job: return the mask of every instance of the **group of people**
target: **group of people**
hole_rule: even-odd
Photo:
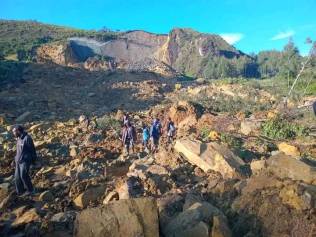
[[[13,163],[15,166],[15,181],[16,191],[18,195],[32,195],[34,192],[34,190],[29,173],[30,167],[37,160],[37,156],[35,147],[33,141],[31,137],[25,130],[21,125],[16,125],[12,131],[17,140],[16,147],[16,155]],[[158,148],[160,138],[163,134],[163,131],[161,123],[159,119],[155,119],[149,129],[146,125],[143,125],[142,130],[142,142],[144,149],[148,149],[150,144],[152,144],[150,148],[152,152],[156,152]],[[137,134],[135,126],[133,126],[129,117],[127,113],[123,119],[122,139],[121,139],[129,155],[130,148],[135,153],[134,146],[137,139]],[[168,141],[171,142],[175,134],[175,129],[174,124],[169,117],[167,125],[167,131]]]
[[[157,152],[159,144],[160,139],[163,134],[163,127],[161,123],[159,118],[155,118],[149,128],[146,124],[142,124],[142,143],[144,150],[148,152],[149,148],[153,154],[154,153]],[[122,130],[122,135],[121,140],[125,148],[128,156],[131,148],[133,153],[135,152],[135,143],[137,140],[137,134],[135,126],[133,126],[128,114],[125,114],[122,120],[123,127]],[[175,131],[176,131],[174,123],[169,116],[166,128],[166,133],[169,143],[172,142],[175,135]]]

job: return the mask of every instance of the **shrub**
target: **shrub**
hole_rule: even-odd
[[[112,129],[116,131],[117,132],[119,132],[121,128],[121,124],[120,121],[116,120],[117,119],[112,118],[109,116],[106,115],[100,118],[96,119],[96,122],[97,128],[104,130]]]
[[[303,126],[296,124],[294,124],[280,118],[276,118],[276,119],[269,120],[264,123],[263,124],[261,130],[262,135],[263,135],[272,139],[285,139],[294,138],[298,136],[304,136],[308,135],[308,129]]]
[[[209,134],[211,130],[211,129],[207,127],[203,127],[202,129],[201,127],[200,133],[200,137],[203,142],[207,142],[209,138]]]
[[[221,133],[220,137],[221,141],[225,143],[229,146],[233,148],[241,148],[243,144],[243,143],[242,139],[234,136],[230,134],[225,133]]]

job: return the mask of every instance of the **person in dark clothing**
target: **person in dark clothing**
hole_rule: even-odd
[[[136,130],[134,126],[129,122],[126,122],[128,123],[124,125],[122,133],[122,142],[124,146],[126,149],[128,156],[130,148],[132,148],[133,153],[135,152],[134,149],[134,145],[137,139],[136,134]]]
[[[130,121],[129,114],[127,113],[125,113],[123,117],[122,122],[123,126],[127,125]]]
[[[26,194],[29,195],[33,194],[34,190],[29,174],[29,170],[30,166],[37,158],[35,147],[31,136],[27,134],[22,126],[18,125],[13,128],[13,133],[17,140],[16,148],[17,150],[15,158],[15,181],[16,191],[18,195],[21,195],[27,191]]]
[[[316,115],[316,101],[314,101],[313,106],[312,104],[313,107],[315,117]]]
[[[156,120],[155,118],[150,129],[150,134],[152,145],[151,149],[152,153],[156,153],[158,150],[160,136],[162,135],[162,127],[159,119],[157,118]]]

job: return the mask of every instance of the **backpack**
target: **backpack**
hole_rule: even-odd
[[[159,138],[161,131],[160,133],[161,127],[159,123],[156,124],[153,124],[151,128],[151,136],[155,138]]]
[[[134,140],[135,142],[137,135],[136,130],[134,126],[133,126],[129,128],[128,127],[127,135],[130,140]]]

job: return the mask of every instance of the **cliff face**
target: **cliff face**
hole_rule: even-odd
[[[166,48],[166,55],[165,59],[168,64],[177,70],[188,74],[195,75],[199,75],[205,65],[205,61],[211,60],[215,57],[223,57],[229,59],[233,58],[237,58],[244,55],[230,45],[224,40],[220,36],[211,34],[205,34],[194,31],[190,29],[175,29],[170,32],[169,37],[168,44]]]
[[[86,38],[81,38],[77,37],[69,39],[71,46],[81,60],[85,60],[89,57],[95,55],[99,55],[113,58],[117,61],[134,62],[142,60],[146,58],[153,58],[156,51],[165,43],[167,39],[167,35],[158,35],[145,32],[141,31],[132,31],[124,34],[119,37],[119,38],[105,42],[101,42],[94,40]]]
[[[69,66],[72,64],[79,62],[77,55],[76,55],[71,46],[67,43],[65,44],[47,44],[40,47],[36,49],[36,59],[38,62],[45,63],[54,63],[60,65]]]
[[[41,46],[37,51],[37,58],[39,62],[46,62],[50,61],[62,65],[77,65],[81,63],[85,68],[93,70],[103,70],[119,68],[131,70],[144,70],[153,71],[153,68],[159,68],[160,73],[162,68],[166,68],[169,75],[171,71],[176,71],[194,76],[201,76],[207,61],[211,60],[215,57],[223,57],[228,59],[237,58],[244,55],[226,42],[220,36],[216,35],[199,33],[190,29],[174,29],[167,35],[162,35],[154,34],[142,31],[130,31],[125,33],[114,39],[103,42],[92,39],[81,37],[73,37],[68,39],[68,43],[60,45],[56,44]],[[92,58],[99,57],[96,59]]]

